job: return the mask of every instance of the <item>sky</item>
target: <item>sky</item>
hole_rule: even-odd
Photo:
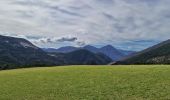
[[[64,46],[78,46],[93,45],[99,47],[110,44],[120,49],[131,50],[142,50],[148,47],[170,38],[170,0],[0,0],[0,35],[19,37],[27,39],[37,46],[45,48],[58,48]]]

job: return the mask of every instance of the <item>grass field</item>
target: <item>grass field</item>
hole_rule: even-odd
[[[61,67],[39,68],[21,69],[5,71],[0,71],[0,100],[170,100],[170,66],[166,65],[158,65],[156,66],[69,66]]]

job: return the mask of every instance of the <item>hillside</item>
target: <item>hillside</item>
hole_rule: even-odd
[[[4,71],[0,71],[0,81],[1,85],[0,94],[0,100],[169,100],[170,98],[170,77],[169,79],[170,73],[170,66],[113,66],[115,67],[109,66],[65,66],[63,67],[36,68],[22,69]]]
[[[16,38],[3,36],[0,36],[0,69],[7,69],[23,67],[32,66],[43,66],[60,65],[61,63],[62,62],[58,60],[53,57],[50,56],[45,52],[28,41],[24,39],[20,38]]]
[[[170,64],[170,40],[166,40],[168,41],[165,41],[154,46],[144,50],[138,53],[134,54],[134,55],[121,60],[113,64]]]

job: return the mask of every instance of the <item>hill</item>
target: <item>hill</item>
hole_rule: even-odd
[[[40,68],[18,69],[16,70],[0,71],[0,81],[1,85],[0,94],[0,100],[169,100],[170,98],[170,77],[169,79],[170,73],[170,66],[165,66],[159,65],[157,66],[99,66],[70,66],[58,67]]]
[[[128,57],[117,62],[114,64],[170,64],[170,40],[166,40],[168,41],[165,41],[149,48],[137,53],[132,56]]]

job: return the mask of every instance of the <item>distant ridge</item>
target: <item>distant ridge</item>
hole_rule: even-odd
[[[58,49],[52,48],[43,48],[44,51],[49,52],[63,53],[67,53],[75,51],[79,49],[79,48],[74,47],[70,46],[64,46],[66,47],[62,47]]]
[[[99,53],[94,53],[84,49],[81,49],[67,53],[49,53],[59,59],[66,61],[63,63],[66,65],[106,65],[111,62],[113,61],[110,59],[110,58],[103,54]]]
[[[99,48],[93,47],[95,46],[88,45],[86,46],[78,48],[80,47],[74,47],[70,46],[62,47],[58,49],[56,49],[52,48],[54,49],[46,48],[42,49],[47,52],[63,53],[67,53],[82,49],[84,49],[94,53],[102,53],[109,57],[114,61],[116,61],[124,57],[132,54],[136,52],[134,51],[129,51],[117,49],[115,48],[111,45],[107,45],[103,47]]]

